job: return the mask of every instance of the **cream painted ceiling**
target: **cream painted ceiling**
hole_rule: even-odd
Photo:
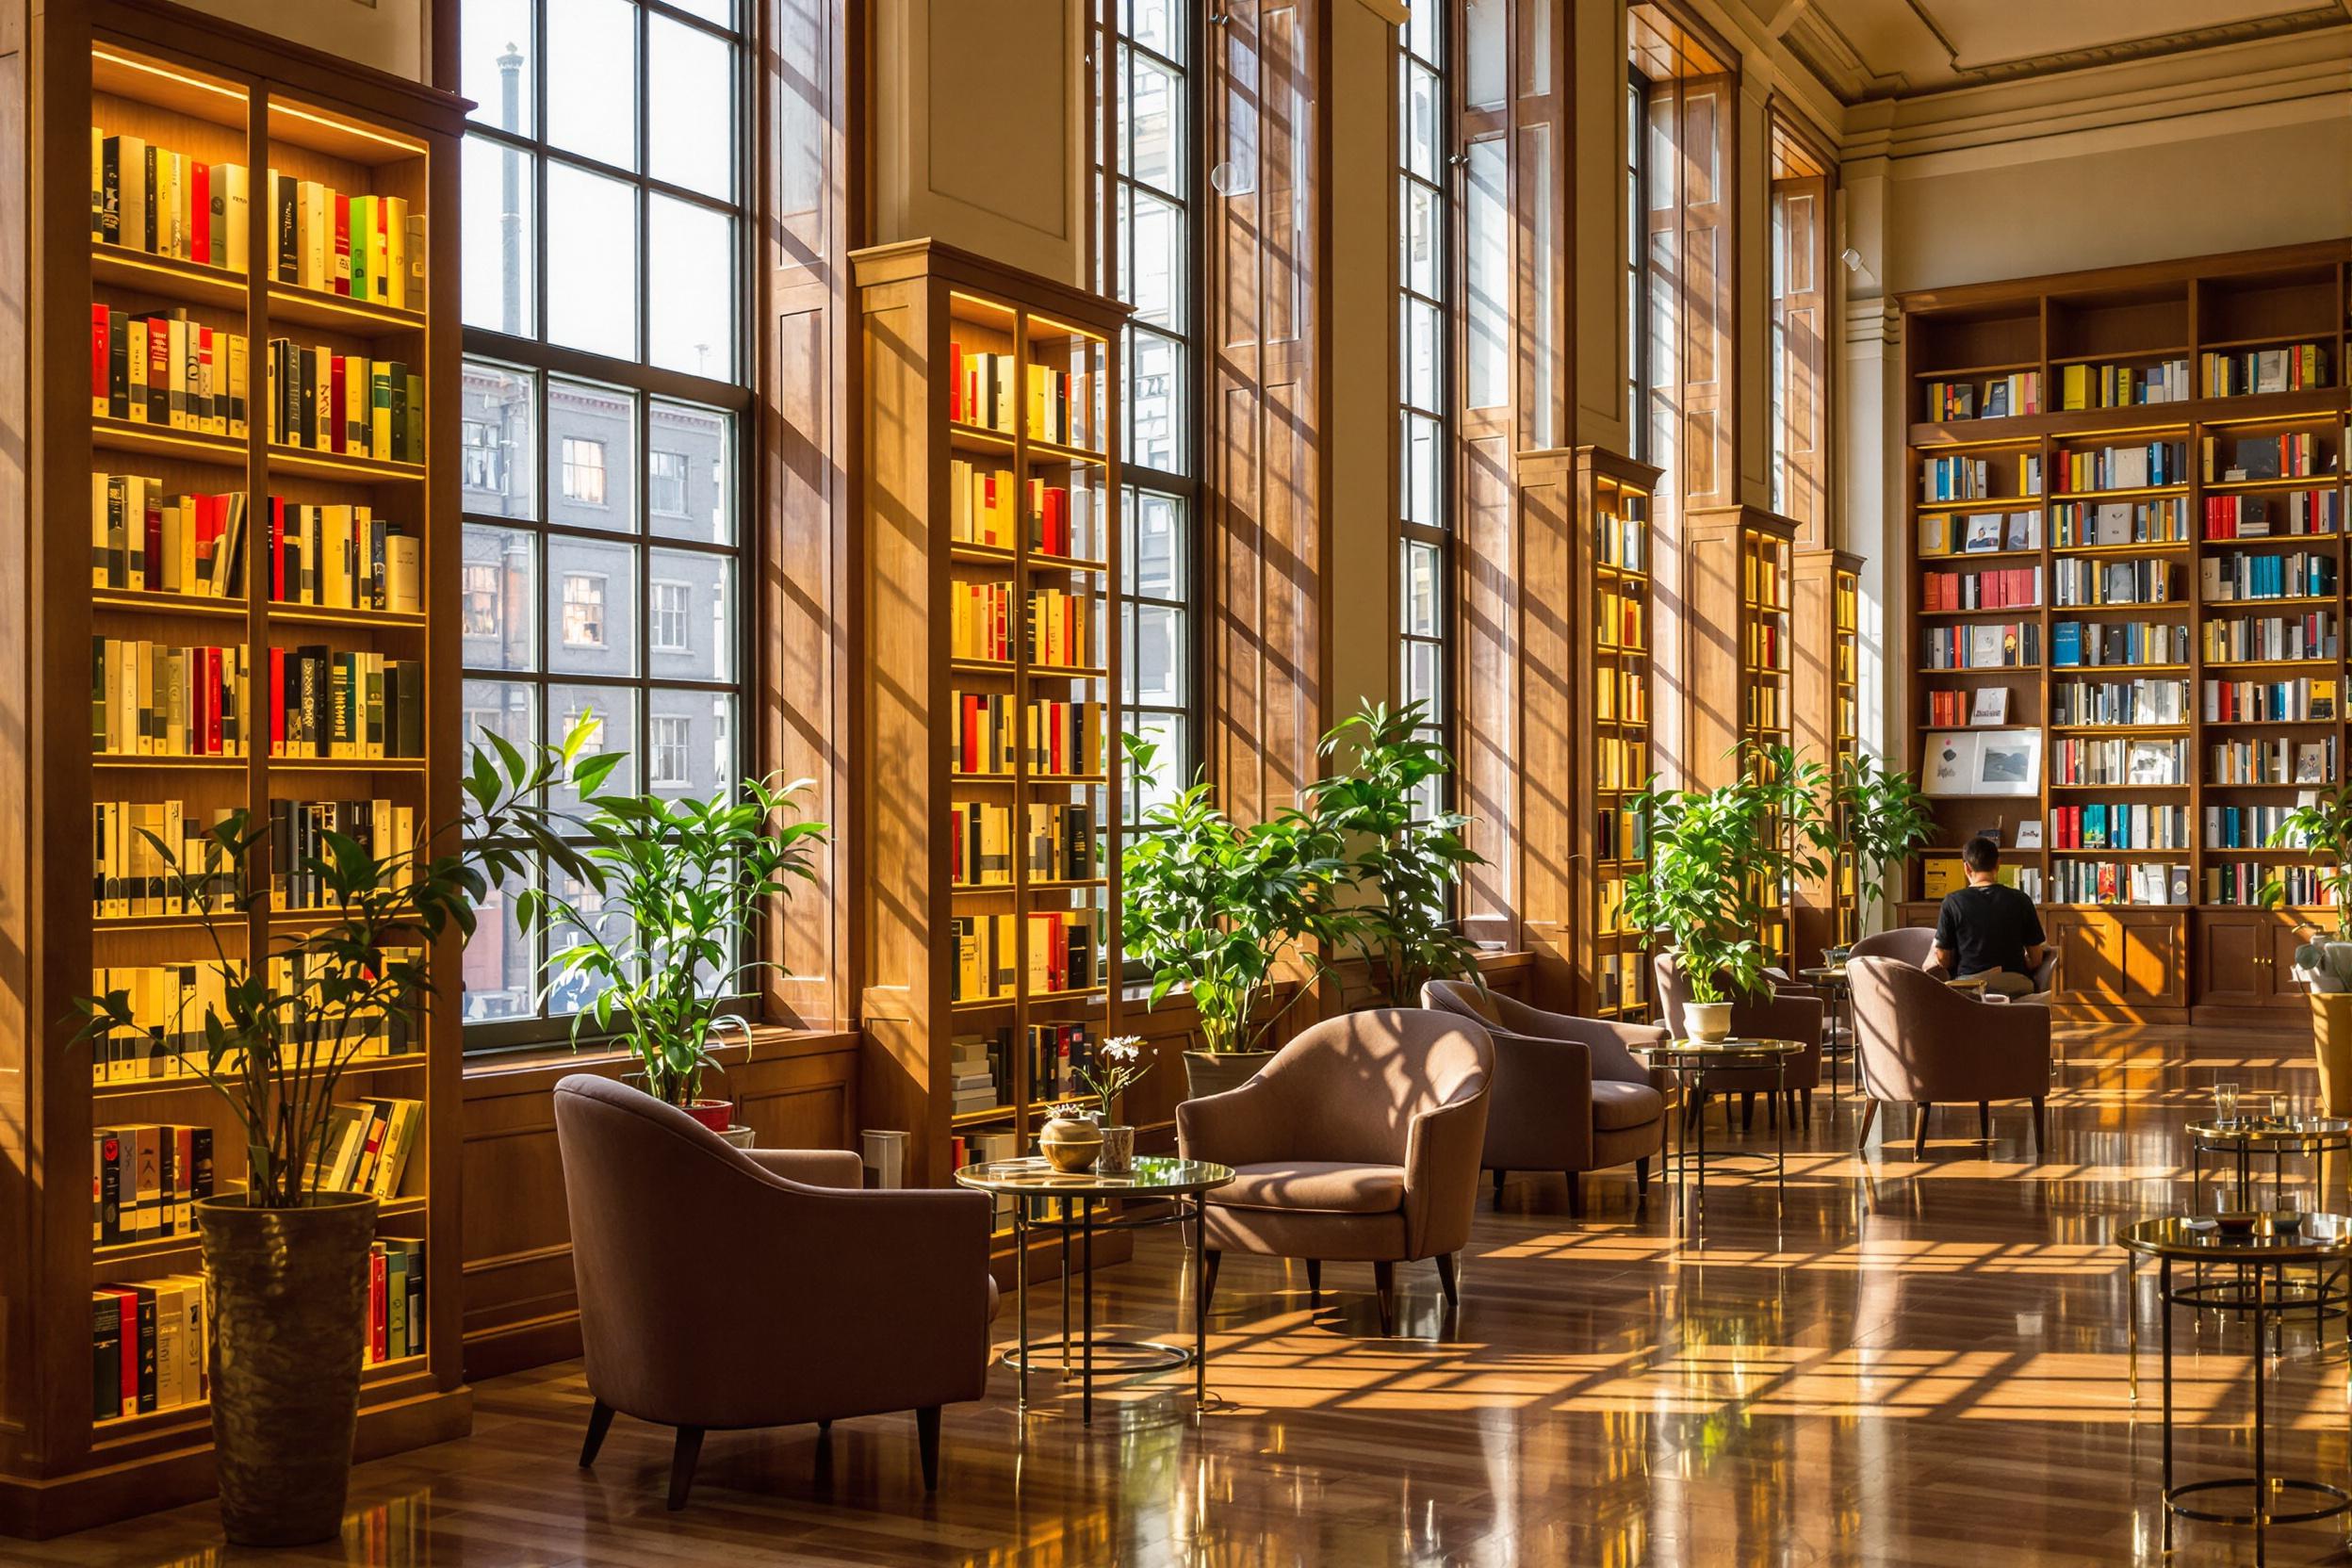
[[[1846,102],[1907,97],[1984,83],[2047,75],[2084,67],[2352,24],[2352,0],[1748,0],[1772,28]]]

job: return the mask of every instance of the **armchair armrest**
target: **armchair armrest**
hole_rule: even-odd
[[[1489,1109],[1489,1089],[1482,1085],[1475,1095],[1415,1115],[1407,1132],[1404,1209],[1408,1257],[1415,1259],[1457,1251],[1466,1244],[1476,1196]]]
[[[806,1185],[833,1189],[863,1189],[864,1165],[861,1156],[850,1151],[827,1150],[753,1150],[743,1151],[754,1162],[771,1173]]]
[[[1499,1046],[1506,1031],[1582,1044],[1590,1051],[1592,1077],[1632,1083],[1652,1083],[1652,1073],[1629,1054],[1633,1048],[1664,1043],[1669,1032],[1660,1025],[1632,1024],[1553,1012],[1513,1002],[1505,1009],[1506,1028],[1493,1031]]]
[[[1812,993],[1781,992],[1769,1000],[1742,1000],[1733,1004],[1732,1021],[1735,1032],[1743,1036],[1797,1039],[1818,1049],[1823,1026],[1824,1009],[1821,1000]]]
[[[1224,1093],[1184,1101],[1177,1107],[1178,1149],[1184,1158],[1204,1159],[1236,1167],[1280,1159],[1300,1153],[1288,1140],[1282,1098],[1276,1082],[1264,1074]]]

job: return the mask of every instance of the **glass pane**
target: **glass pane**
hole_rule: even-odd
[[[1172,472],[1183,472],[1182,423],[1183,368],[1180,344],[1148,329],[1129,327],[1127,355],[1129,381],[1129,440],[1127,462]]]
[[[1405,636],[1431,638],[1437,637],[1436,612],[1440,554],[1436,547],[1426,542],[1409,539],[1401,541],[1400,600],[1400,626]]]
[[[1184,100],[1181,78],[1142,55],[1124,49],[1128,92],[1119,103],[1121,145],[1127,150],[1120,172],[1173,195],[1185,189],[1182,161]]]
[[[1119,31],[1142,45],[1183,64],[1186,56],[1184,22],[1189,0],[1119,0]]]
[[[1130,821],[1139,821],[1142,809],[1171,798],[1191,781],[1188,727],[1184,713],[1137,711],[1128,714],[1129,732],[1158,746],[1151,789],[1145,789],[1143,778],[1131,770],[1123,775]]]
[[[1127,607],[1128,662],[1125,669],[1128,702],[1145,705],[1182,706],[1187,692],[1185,669],[1185,612],[1165,606],[1137,602]]]
[[[547,960],[544,981],[547,989],[546,1007],[549,1016],[565,1016],[585,1010],[609,982],[581,973],[565,973],[561,956],[580,940],[575,927],[557,925],[547,933]],[[549,890],[565,901],[610,940],[626,936],[625,915],[606,911],[602,896],[558,870],[547,868]]]
[[[634,454],[635,396],[627,390],[558,378],[549,382],[547,457],[549,521],[579,527],[634,531],[636,525]]]
[[[548,166],[548,286],[547,336],[552,342],[620,358],[636,358],[638,271],[636,195],[631,186],[557,162]]]
[[[523,885],[520,879],[502,879],[477,909],[478,924],[472,936],[464,942],[461,971],[465,991],[462,1017],[468,1022],[527,1018],[534,1015],[537,970],[534,936],[516,927],[513,910],[513,896]]]
[[[1431,412],[1439,408],[1439,351],[1440,316],[1435,304],[1409,297],[1401,300],[1403,356],[1401,400],[1415,408]]]
[[[1404,520],[1431,527],[1443,526],[1438,498],[1441,472],[1438,421],[1430,416],[1409,412],[1403,416]]]
[[[1464,53],[1463,95],[1468,106],[1489,108],[1503,102],[1508,90],[1508,31],[1511,8],[1502,0],[1465,0],[1463,18]]]
[[[1121,187],[1122,222],[1128,242],[1122,297],[1137,308],[1134,318],[1178,331],[1184,330],[1184,246],[1183,215],[1176,206],[1147,191]]]
[[[577,725],[592,715],[599,724],[595,737],[583,750],[583,757],[616,752],[626,754],[602,785],[602,793],[631,792],[641,789],[642,739],[637,723],[637,698],[633,687],[576,684],[552,684],[548,690],[548,741],[560,744]],[[577,790],[564,788],[556,791],[556,806],[576,807],[580,799]]]
[[[1440,8],[1433,4],[1419,4],[1409,7],[1406,38],[1406,45],[1410,52],[1426,60],[1437,60],[1440,46]]]
[[[648,17],[648,172],[657,178],[721,199],[731,199],[736,52],[727,42],[699,28],[655,15]]]
[[[547,56],[548,141],[553,145],[621,169],[636,169],[636,8],[626,0],[563,0],[561,25],[549,25]]]
[[[548,659],[550,670],[620,678],[636,675],[636,550],[632,546],[564,536],[550,536],[547,542],[547,589]]]
[[[732,420],[726,413],[699,406],[656,400],[649,410],[648,513],[651,531],[659,536],[719,544],[732,543],[735,537],[736,483],[733,470]]]
[[[731,27],[735,26],[734,10],[734,0],[668,0],[675,9]]]
[[[1184,502],[1180,498],[1152,492],[1129,491],[1125,499],[1129,519],[1127,546],[1121,572],[1129,596],[1173,600],[1184,597],[1185,578]]]
[[[528,154],[482,137],[466,137],[463,152],[461,234],[461,301],[464,322],[520,337],[535,335],[532,195],[533,162]]]
[[[527,671],[536,667],[534,534],[528,531],[468,523],[463,528],[459,612],[463,666],[467,669]]]
[[[461,505],[467,514],[526,518],[535,516],[535,377],[531,372],[471,358],[463,365]]]
[[[537,742],[535,688],[528,682],[467,678],[462,683],[461,740],[467,749],[482,743],[484,730],[495,733],[519,747],[527,748]]]
[[[710,553],[655,549],[650,558],[647,614],[648,674],[653,679],[731,680],[739,659],[740,624],[737,617],[735,571],[732,558]]]
[[[731,379],[736,298],[732,287],[733,220],[721,212],[660,195],[652,195],[648,214],[650,327],[647,358],[656,366],[721,380]]]
[[[1402,645],[1403,698],[1407,702],[1422,702],[1431,719],[1443,719],[1445,705],[1441,685],[1440,647],[1431,643],[1409,642]]]
[[[1474,142],[1469,149],[1463,216],[1466,255],[1465,300],[1465,402],[1471,408],[1501,407],[1509,399],[1509,351],[1510,219],[1505,144],[1498,137]]]
[[[533,37],[532,0],[467,0],[460,7],[461,93],[477,105],[470,117],[476,122],[526,135],[530,134],[533,97],[531,66],[528,57]]]
[[[739,774],[735,697],[729,694],[655,688],[651,691],[645,753],[650,790],[706,798],[735,786]]]
[[[1440,220],[1440,202],[1435,190],[1413,180],[1402,181],[1405,217],[1401,275],[1405,288],[1432,298],[1438,293],[1440,259],[1445,237]]]
[[[1433,183],[1438,177],[1442,96],[1437,76],[1424,68],[1408,63],[1405,68],[1406,108],[1402,129],[1404,145],[1402,160],[1410,171]]]

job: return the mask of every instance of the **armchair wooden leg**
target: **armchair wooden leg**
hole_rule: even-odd
[[[2034,1097],[2032,1102],[2033,1112],[2033,1138],[2034,1153],[2037,1160],[2047,1158],[2046,1106],[2044,1097]]]
[[[1204,1318],[1212,1305],[1221,1257],[1220,1250],[1211,1249],[1204,1251],[1202,1259],[1202,1277],[1198,1282],[1200,1314]]]
[[[1457,1274],[1457,1254],[1446,1253],[1437,1255],[1435,1260],[1440,1284],[1449,1311],[1459,1309],[1459,1289]]]
[[[1865,1098],[1863,1102],[1863,1111],[1857,1134],[1856,1148],[1860,1150],[1867,1147],[1869,1137],[1879,1109],[1879,1102],[1874,1099]]]
[[[1784,1097],[1776,1091],[1768,1091],[1765,1096],[1767,1110],[1767,1131],[1777,1131],[1781,1125]]]
[[[1395,1267],[1392,1262],[1382,1261],[1374,1263],[1375,1289],[1380,1331],[1385,1336],[1395,1334]]]
[[[1919,1102],[1915,1104],[1914,1133],[1915,1159],[1923,1158],[1928,1131],[1931,1102]]]
[[[828,1439],[833,1423],[830,1418],[818,1420],[817,1424],[821,1440]]]
[[[592,1465],[609,1430],[614,1415],[613,1410],[599,1399],[594,1403],[579,1462],[580,1468],[587,1468]]]
[[[1991,1138],[1991,1132],[1988,1102],[1979,1101],[1980,1123],[1980,1141],[1989,1142]]]
[[[1499,1168],[1493,1171],[1493,1191],[1494,1201],[1498,1206],[1503,1194],[1507,1176],[1507,1172]]]
[[[1743,1134],[1752,1131],[1754,1126],[1756,1095],[1753,1091],[1743,1091],[1740,1096],[1741,1130]]]
[[[1320,1301],[1320,1260],[1311,1258],[1304,1261],[1310,1291],[1310,1303],[1312,1309],[1319,1309]]]
[[[1640,1156],[1635,1163],[1637,1182],[1637,1197],[1645,1197],[1650,1181],[1651,1156]]]
[[[1812,1115],[1814,1092],[1810,1087],[1792,1092],[1801,1097],[1802,1106],[1802,1120],[1800,1125],[1808,1133],[1812,1123]]]
[[[1579,1173],[1572,1170],[1564,1172],[1567,1187],[1569,1215],[1576,1218],[1583,1217],[1585,1210],[1584,1199]]]
[[[680,1427],[677,1429],[672,1469],[666,1507],[673,1511],[682,1510],[689,1494],[704,1435],[704,1429],[697,1427]]]
[[[939,1477],[941,1407],[934,1406],[916,1410],[921,1463],[926,1492],[936,1492]]]

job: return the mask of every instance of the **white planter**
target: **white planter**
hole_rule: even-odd
[[[1686,1022],[1693,1038],[1705,1042],[1719,1042],[1729,1036],[1731,1024],[1731,1004],[1727,1002],[1702,1003],[1686,1002],[1682,1009]]]

